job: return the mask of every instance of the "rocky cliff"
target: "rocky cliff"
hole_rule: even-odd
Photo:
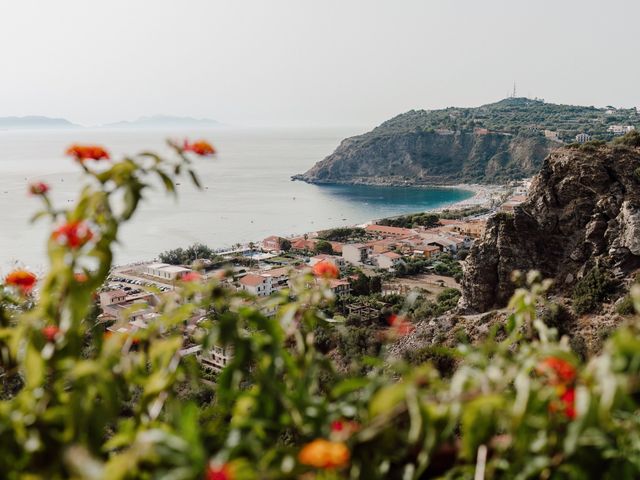
[[[441,133],[417,129],[410,131],[379,129],[369,133],[344,140],[332,155],[319,162],[307,172],[293,178],[313,183],[387,184],[403,184],[416,185],[466,183],[495,183],[510,179],[531,176],[538,171],[546,155],[559,144],[540,136],[507,134],[503,133]]]
[[[510,275],[513,270],[539,269],[546,278],[555,278],[558,291],[569,290],[580,277],[597,262],[618,277],[622,277],[640,265],[640,148],[628,146],[588,146],[580,148],[563,148],[555,151],[546,158],[539,174],[535,177],[526,201],[515,209],[513,214],[498,214],[490,220],[483,240],[473,247],[466,261],[461,306],[467,310],[480,312],[506,304],[513,291]]]
[[[622,125],[633,125],[640,130],[640,116],[635,109],[601,109],[593,107],[552,104],[537,99],[519,98],[509,98],[478,107],[465,108],[453,107],[437,110],[413,110],[394,117],[367,133],[344,140],[333,153],[306,172],[292,178],[314,183],[409,184],[494,183],[530,176],[537,173],[546,155],[562,144],[550,138],[559,139],[566,143],[573,143],[576,134],[587,132],[595,140],[609,141],[614,137],[608,128],[614,121]]]

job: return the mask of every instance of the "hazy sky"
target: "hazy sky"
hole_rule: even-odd
[[[639,106],[640,50],[636,35],[640,28],[640,2],[636,0],[189,0],[0,0],[0,116],[38,114],[65,117],[80,124],[96,124],[158,113],[211,117],[233,125],[374,125],[398,113],[414,108],[479,105],[505,97],[515,79],[519,95],[543,97],[546,101],[592,105]]]

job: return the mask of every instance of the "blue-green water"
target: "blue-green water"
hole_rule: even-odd
[[[201,242],[214,247],[225,247],[235,243],[259,240],[271,234],[283,235],[298,234],[325,228],[362,223],[372,219],[440,207],[470,197],[471,193],[463,190],[330,185],[320,186],[290,181],[291,175],[303,172],[332,152],[343,138],[360,132],[354,129],[274,130],[217,129],[197,132],[128,131],[90,130],[51,132],[0,132],[0,266],[17,259],[36,268],[44,264],[44,241],[50,228],[48,224],[29,225],[27,220],[38,207],[38,202],[25,194],[27,182],[43,180],[51,184],[54,197],[58,204],[64,205],[74,198],[80,184],[76,165],[62,154],[67,146],[74,142],[98,143],[107,147],[115,157],[147,149],[163,150],[164,138],[203,137],[211,140],[220,151],[217,160],[197,160],[197,170],[206,188],[199,192],[182,180],[177,203],[159,194],[151,194],[132,222],[123,229],[116,259],[120,263],[149,259],[166,249]]]
[[[366,218],[368,220],[441,207],[470,198],[474,194],[467,190],[448,188],[421,188],[354,185],[324,185],[319,187],[319,195],[326,195],[330,201],[353,203],[365,208],[367,214],[372,213],[376,216]]]

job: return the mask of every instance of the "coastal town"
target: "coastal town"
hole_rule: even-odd
[[[483,236],[489,216],[499,212],[510,214],[517,205],[524,201],[531,182],[527,179],[501,187],[476,187],[474,197],[446,209],[377,220],[360,225],[322,230],[289,237],[271,235],[259,241],[215,252],[215,258],[196,258],[186,262],[157,260],[114,267],[107,282],[99,295],[99,322],[105,326],[106,331],[118,334],[129,334],[148,327],[159,315],[156,310],[160,304],[173,296],[186,280],[220,278],[226,287],[246,292],[258,301],[290,287],[292,279],[325,265],[335,266],[336,278],[326,279],[327,285],[341,305],[337,315],[351,318],[359,316],[369,320],[380,317],[384,308],[390,306],[384,299],[405,296],[414,290],[434,301],[444,293],[458,291],[464,258],[475,241]],[[204,371],[219,373],[234,353],[216,346],[205,352],[201,346],[189,340],[207,317],[206,311],[195,311],[184,329],[184,347],[180,353],[185,356],[195,355]],[[267,315],[275,315],[276,309],[266,306],[261,310]]]

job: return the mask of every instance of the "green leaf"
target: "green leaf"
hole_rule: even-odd
[[[462,455],[469,460],[475,458],[477,448],[488,440],[497,430],[498,417],[507,413],[502,409],[506,406],[504,398],[498,395],[487,395],[476,398],[465,405],[464,404],[461,422],[462,432]]]
[[[373,417],[383,414],[388,414],[397,406],[404,401],[406,397],[407,385],[403,383],[397,383],[386,387],[377,392],[372,399],[369,406],[370,415]]]
[[[359,390],[369,385],[370,381],[368,378],[349,378],[340,382],[332,389],[331,394],[332,397],[337,399],[355,391]]]
[[[26,351],[24,365],[26,384],[27,388],[34,388],[42,384],[44,379],[45,365],[44,361],[39,351],[34,348],[32,344],[28,344]]]

